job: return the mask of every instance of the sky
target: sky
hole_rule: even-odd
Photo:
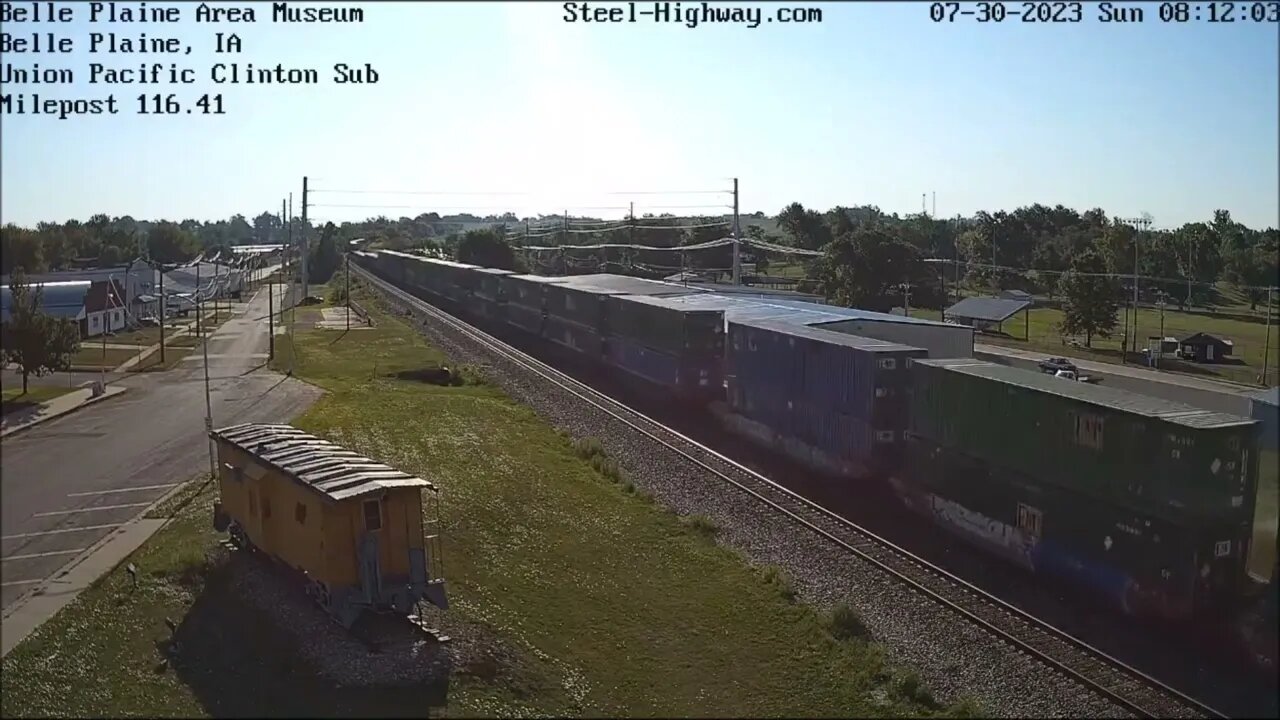
[[[0,221],[28,225],[104,213],[150,219],[213,219],[277,211],[290,192],[300,215],[303,177],[308,177],[310,216],[318,221],[455,212],[623,216],[628,212],[717,213],[731,207],[733,178],[738,178],[741,211],[774,214],[792,201],[816,208],[868,204],[904,214],[935,206],[939,217],[1039,203],[1132,216],[1150,212],[1156,228],[1209,219],[1218,207],[1252,227],[1280,226],[1280,76],[1277,23],[1161,22],[1158,3],[1114,3],[1145,10],[1142,23],[1103,23],[1097,4],[1084,3],[1082,23],[932,21],[929,2],[808,3],[792,0],[782,3],[709,3],[712,7],[821,8],[821,23],[712,24],[567,22],[564,3],[342,3],[366,11],[361,24],[274,24],[269,3],[230,3],[255,9],[256,23],[196,23],[196,4],[180,3],[182,21],[174,24],[90,22],[86,3],[57,3],[75,9],[72,23],[4,23],[3,31],[17,37],[49,32],[74,39],[73,54],[4,54],[15,67],[71,68],[74,85],[4,85],[3,93],[66,100],[117,97],[121,114],[84,116],[0,115]],[[217,61],[316,68],[323,82],[316,85],[216,85],[207,78]],[[183,86],[88,84],[89,63],[127,68],[158,61],[193,68],[200,82]],[[92,32],[179,38],[190,55],[87,53]],[[137,95],[172,92],[194,114],[138,115]],[[335,63],[374,66],[377,84],[331,83]],[[222,94],[226,115],[203,115],[192,101],[204,94]],[[241,54],[213,54],[215,32],[239,34]]]

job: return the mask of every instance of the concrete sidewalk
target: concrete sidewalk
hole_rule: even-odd
[[[43,403],[39,404],[0,416],[0,438],[6,437],[52,419],[75,411],[84,407],[124,393],[128,389],[121,386],[108,386],[102,395],[94,397],[92,387],[83,387]]]

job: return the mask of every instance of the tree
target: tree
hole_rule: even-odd
[[[481,266],[515,271],[521,268],[512,246],[501,233],[491,228],[468,231],[458,240],[455,251],[455,258],[460,262]]]
[[[1071,263],[1071,269],[1059,280],[1058,289],[1063,298],[1062,306],[1063,316],[1060,327],[1062,333],[1068,335],[1086,334],[1086,347],[1091,347],[1092,336],[1109,337],[1117,322],[1118,299],[1120,288],[1118,281],[1106,276],[1106,263],[1098,252],[1090,250],[1076,256]]]
[[[338,268],[340,260],[340,255],[337,245],[337,227],[331,222],[327,222],[322,230],[320,238],[313,250],[309,261],[308,272],[310,280],[318,284],[327,282]]]
[[[818,275],[820,291],[831,301],[843,305],[881,311],[891,309],[898,295],[897,284],[905,282],[926,286],[932,282],[917,250],[881,228],[869,227],[842,236],[828,244],[819,262]]]
[[[0,228],[0,272],[7,274],[11,273],[18,267],[30,272],[41,272],[44,268],[41,238],[36,232],[11,224],[7,224]]]
[[[24,395],[28,390],[28,382],[30,374],[39,377],[49,373],[69,369],[70,356],[79,349],[79,330],[73,321],[48,315],[42,311],[43,287],[29,285],[25,271],[19,269],[12,276],[10,282],[11,301],[10,319],[5,334],[3,352],[4,361],[18,364],[22,377]]]
[[[190,260],[198,252],[195,238],[172,222],[159,222],[151,227],[148,233],[147,242],[148,250],[152,260],[163,263],[170,263]]]
[[[777,224],[792,236],[794,245],[801,248],[815,250],[821,248],[831,241],[832,237],[831,227],[821,213],[811,210],[807,210],[799,203],[793,203],[782,210],[777,217]]]

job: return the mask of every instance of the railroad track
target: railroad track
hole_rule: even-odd
[[[657,422],[539,360],[499,340],[361,268],[357,272],[388,293],[453,328],[490,351],[520,365],[685,458],[833,542],[1039,660],[1140,717],[1162,718],[1181,717],[1226,718],[1222,713],[984,591],[705,446]]]

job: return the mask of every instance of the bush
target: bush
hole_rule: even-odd
[[[773,565],[767,565],[760,570],[760,574],[765,583],[773,587],[786,601],[790,602],[795,599],[796,593],[792,585],[791,579],[780,567]]]
[[[345,285],[339,282],[334,284],[329,288],[328,299],[330,303],[336,305],[341,304],[345,304],[347,300],[347,293]]]
[[[718,527],[708,516],[701,514],[694,514],[696,515],[685,516],[680,519],[681,524],[698,535],[709,538],[714,537],[718,531]]]
[[[900,698],[926,705],[934,705],[935,703],[931,693],[924,685],[916,672],[908,670],[899,674],[894,679],[891,686],[894,693]]]
[[[833,608],[826,621],[827,629],[834,638],[841,640],[869,637],[870,632],[856,612],[848,604],[842,603]]]

